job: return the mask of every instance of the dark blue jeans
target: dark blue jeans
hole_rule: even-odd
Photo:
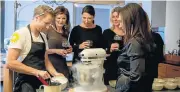
[[[128,77],[123,74],[121,74],[118,78],[116,83],[115,92],[129,92],[130,85],[130,81],[129,77]]]
[[[148,76],[149,77],[145,76],[142,76],[138,81],[134,81],[130,80],[130,79],[129,77],[124,75],[125,74],[121,74],[118,78],[116,83],[115,92],[152,92],[152,86],[153,78]]]

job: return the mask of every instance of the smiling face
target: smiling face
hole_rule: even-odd
[[[113,12],[112,15],[111,19],[113,26],[119,26],[120,22],[119,24],[120,21],[117,19],[119,19],[119,15],[118,12]]]
[[[55,21],[56,27],[62,27],[66,24],[67,18],[65,14],[59,14],[55,16]]]

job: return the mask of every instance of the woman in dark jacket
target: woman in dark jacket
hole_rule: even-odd
[[[155,47],[151,33],[151,30],[150,30],[148,17],[146,13],[142,8],[141,6],[135,3],[129,3],[124,7],[120,13],[120,19],[124,20],[123,21],[123,29],[125,33],[124,40],[124,48],[122,49],[118,58],[119,75],[117,81],[116,88],[116,92],[151,92],[151,87],[153,79],[153,77],[151,75],[152,63],[151,63],[154,57],[154,49]]]

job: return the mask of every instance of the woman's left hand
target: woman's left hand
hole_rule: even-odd
[[[67,48],[66,50],[68,54],[72,52],[73,49],[71,45],[68,50]]]

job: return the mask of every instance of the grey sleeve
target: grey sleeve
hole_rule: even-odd
[[[142,46],[136,41],[132,41],[127,51],[127,54],[130,59],[130,79],[136,81],[138,80],[145,71],[145,61],[144,52],[142,48],[141,48]]]

